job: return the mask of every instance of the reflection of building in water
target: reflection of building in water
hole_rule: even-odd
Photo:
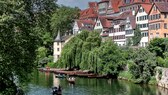
[[[157,91],[156,89],[156,95],[168,95],[168,89],[160,87],[159,86]]]
[[[56,79],[55,74],[53,74],[53,87],[58,87],[60,85],[60,81],[59,78],[57,78]]]

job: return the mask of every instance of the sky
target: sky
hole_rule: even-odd
[[[88,2],[98,1],[97,2],[102,0],[58,0],[58,2],[56,3],[60,4],[67,5],[65,6],[76,7],[74,6],[81,8],[79,9],[84,9],[88,8]]]

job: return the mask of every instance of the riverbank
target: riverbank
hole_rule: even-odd
[[[79,70],[69,71],[65,69],[61,69],[51,68],[40,68],[37,70],[44,72],[48,72],[58,74],[64,74],[70,76],[86,77],[89,78],[106,78],[106,76],[100,75],[95,74],[90,72],[87,70]]]

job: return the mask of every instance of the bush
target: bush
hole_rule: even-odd
[[[119,73],[119,77],[126,79],[129,81],[131,81],[133,77],[133,75],[128,71],[123,71]]]
[[[150,82],[149,80],[148,84],[153,85],[157,85],[157,82],[155,76],[153,76],[150,78]]]

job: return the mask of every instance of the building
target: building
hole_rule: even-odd
[[[137,26],[142,32],[141,33],[141,37],[142,37],[140,42],[140,46],[143,47],[147,46],[148,44],[148,33],[149,35],[148,30],[148,15],[150,10],[152,6],[152,4],[141,4],[136,14],[136,22]]]
[[[153,40],[152,39],[157,37],[159,38],[163,38],[168,37],[168,3],[164,2],[160,3],[155,3],[153,4],[151,9],[149,13],[149,40]]]
[[[61,37],[60,32],[61,31],[59,31],[56,38],[55,38],[53,46],[53,55],[54,59],[53,62],[55,62],[60,58],[62,49],[64,46],[73,36],[69,35],[67,36]]]
[[[124,12],[119,16],[112,19],[111,18],[112,22],[111,21],[112,25],[110,29],[109,37],[111,37],[113,41],[117,43],[119,46],[123,46],[126,45],[126,36],[125,38],[126,34],[125,28],[126,24],[126,21],[127,17],[133,16],[132,15],[132,11],[126,11],[128,12]]]
[[[75,22],[73,28],[73,34],[77,34],[81,32],[83,30],[93,31],[94,30],[95,22],[92,20],[75,20]]]
[[[109,5],[109,0],[103,0],[99,2],[98,3],[98,15],[102,16],[106,16]]]
[[[132,43],[132,38],[134,35],[134,31],[136,27],[135,18],[134,11],[132,16],[128,16],[126,19],[125,30],[125,34],[126,44],[127,46],[130,40]]]
[[[88,4],[89,6],[90,7],[84,10],[82,10],[80,11],[80,15],[79,19],[82,20],[94,20],[92,21],[96,22],[98,15],[98,9],[97,2],[89,2]]]

